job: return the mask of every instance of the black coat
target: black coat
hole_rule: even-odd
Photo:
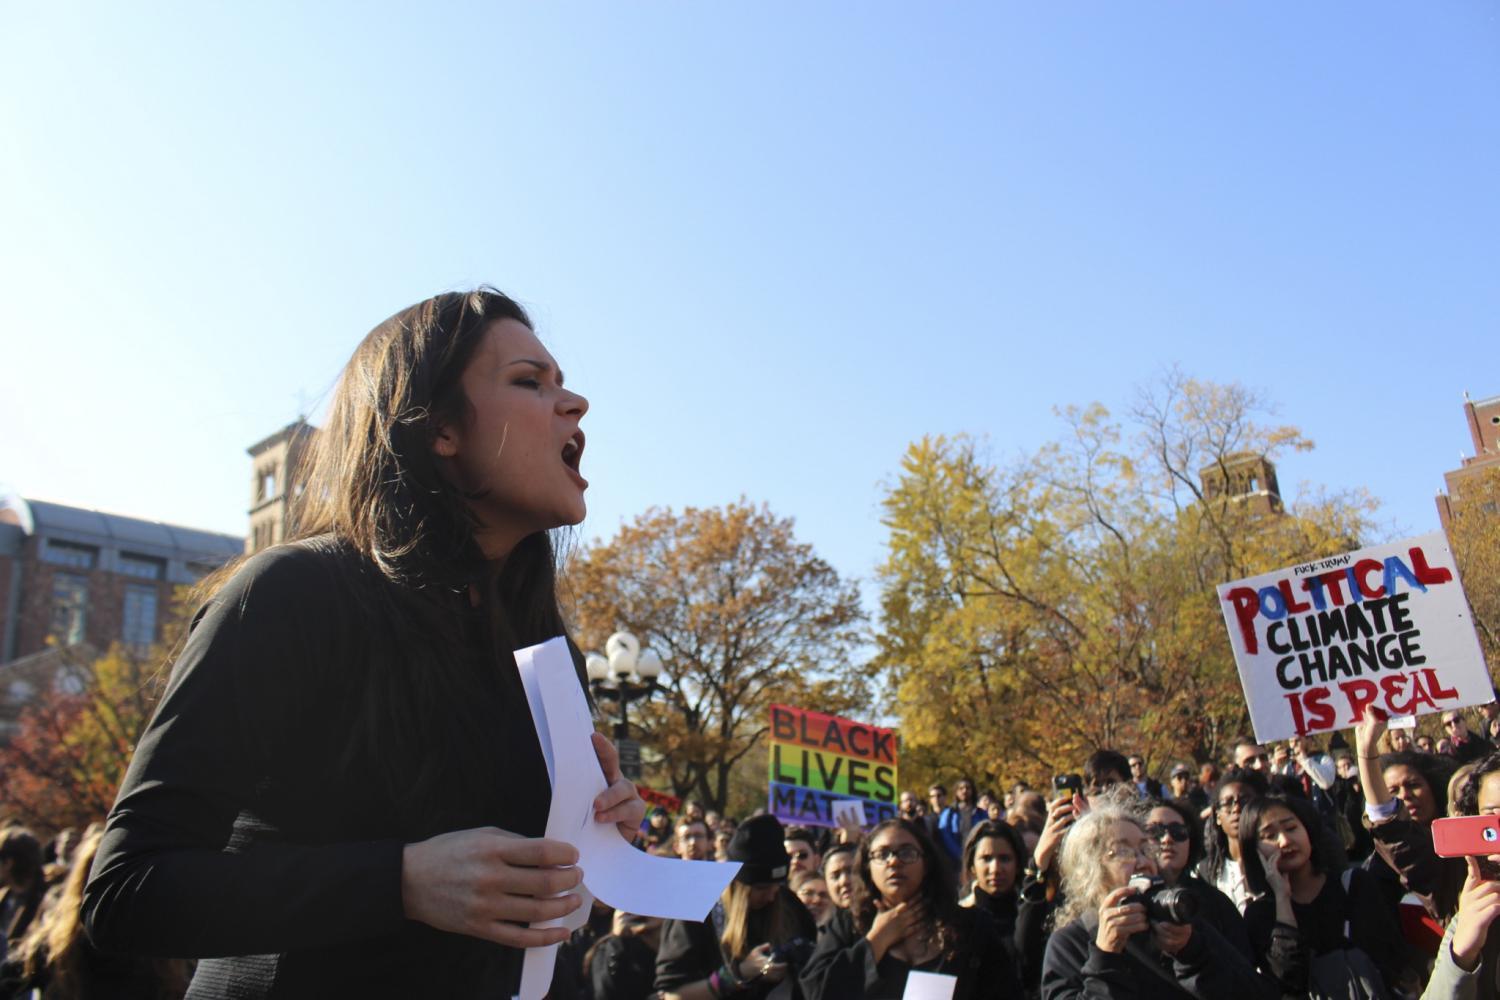
[[[440,818],[412,820],[408,803],[394,801],[378,745],[346,759],[356,712],[374,681],[367,671],[378,645],[409,640],[398,624],[371,620],[369,589],[385,585],[357,556],[326,541],[275,547],[251,558],[198,614],[159,707],[137,745],[86,887],[83,912],[88,932],[100,949],[123,954],[200,959],[188,996],[193,1000],[350,996],[373,998],[511,996],[519,980],[520,951],[406,920],[402,907],[403,846],[442,831],[494,826],[531,838],[543,834],[551,786],[511,652],[497,649],[487,617],[456,598],[453,624],[485,693],[481,704],[451,707],[452,714],[480,711],[493,720],[489,755],[465,768],[439,767],[427,789],[441,805]],[[475,774],[495,791],[479,799],[470,793]],[[442,754],[468,752],[445,743]]]
[[[887,953],[877,964],[868,941],[857,929],[848,910],[839,910],[820,934],[816,950],[801,976],[802,990],[808,1000],[900,1000],[913,967]],[[1022,994],[1017,971],[993,921],[984,910],[963,907],[954,914],[958,932],[956,952],[941,956],[916,970],[957,976],[953,1000],[1020,998]]]
[[[1047,947],[1042,976],[1042,1000],[1183,1000],[1273,1000],[1279,995],[1275,986],[1256,974],[1250,963],[1211,926],[1200,919],[1193,924],[1193,933],[1186,946],[1175,956],[1166,956],[1153,946],[1149,933],[1136,934],[1123,954],[1105,953],[1094,943],[1098,928],[1097,916],[1087,912],[1053,934]]]

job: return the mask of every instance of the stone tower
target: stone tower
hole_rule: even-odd
[[[1266,514],[1282,513],[1283,507],[1274,463],[1260,453],[1240,452],[1225,456],[1223,460],[1199,469],[1200,480],[1205,500],[1211,500],[1225,496],[1250,505],[1252,510]]]
[[[317,430],[300,418],[279,431],[249,447],[246,452],[252,457],[251,504],[249,510],[250,525],[245,544],[247,553],[252,553],[285,540],[289,536],[291,503],[301,492],[304,484],[303,474],[308,449]]]

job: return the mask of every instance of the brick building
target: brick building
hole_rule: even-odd
[[[7,722],[45,683],[64,683],[59,674],[118,642],[143,648],[161,638],[161,625],[172,609],[176,587],[194,582],[244,551],[243,538],[13,496],[0,497],[0,739],[4,739]]]
[[[1442,527],[1446,532],[1449,528],[1452,516],[1452,502],[1462,491],[1467,480],[1472,483],[1484,470],[1500,467],[1500,396],[1474,401],[1465,393],[1463,408],[1473,447],[1473,456],[1462,458],[1460,467],[1444,474],[1446,491],[1438,493],[1436,501]]]

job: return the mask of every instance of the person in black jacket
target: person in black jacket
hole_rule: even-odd
[[[1321,995],[1386,995],[1398,959],[1400,938],[1395,913],[1390,909],[1373,877],[1360,867],[1340,871],[1326,860],[1316,808],[1304,799],[1273,794],[1251,802],[1240,818],[1239,836],[1246,875],[1254,895],[1244,917],[1258,968],[1279,982],[1285,992],[1300,995],[1311,989]],[[1350,977],[1358,978],[1365,992],[1349,990]]]
[[[741,868],[705,922],[670,920],[664,926],[656,964],[655,988],[667,1000],[761,1000],[766,997],[795,998],[798,973],[810,954],[819,930],[808,911],[786,885],[791,862],[784,845],[782,824],[773,816],[761,815],[750,818],[736,830],[729,849],[729,861],[741,861]]]
[[[1047,944],[1042,975],[1043,1000],[1071,1000],[1075,998],[1197,998],[1201,1000],[1265,999],[1276,995],[1273,987],[1255,974],[1249,962],[1208,923],[1198,918],[1184,924],[1149,917],[1138,876],[1156,877],[1158,848],[1145,831],[1138,806],[1117,796],[1092,797],[1091,809],[1069,829],[1059,860],[1064,900],[1056,916],[1057,929]]]
[[[1149,802],[1144,828],[1147,836],[1156,842],[1158,849],[1157,863],[1158,873],[1166,885],[1185,888],[1199,899],[1201,918],[1212,927],[1248,961],[1254,962],[1242,914],[1227,896],[1194,873],[1193,868],[1201,857],[1201,825],[1197,820],[1197,811],[1183,799]]]
[[[198,959],[191,998],[511,996],[518,985],[523,948],[562,942],[566,928],[526,926],[564,916],[581,905],[575,848],[542,838],[552,791],[512,651],[566,633],[557,598],[551,530],[583,519],[586,482],[579,474],[585,399],[571,391],[519,305],[497,291],[437,295],[381,323],[362,341],[339,381],[304,484],[278,484],[294,500],[294,543],[274,545],[211,582],[157,711],[140,740],[111,815],[82,903],[88,934],[103,951]],[[595,817],[633,839],[645,809],[607,740],[595,738],[608,789],[595,800]],[[581,654],[574,663],[586,691]]]
[[[876,825],[860,846],[854,901],[850,911],[839,910],[818,940],[817,947],[801,976],[801,986],[808,1000],[895,1000],[903,995],[912,970],[955,976],[953,999],[1020,997],[1018,975],[987,910],[958,907],[953,876],[942,854],[919,823],[893,818]]]

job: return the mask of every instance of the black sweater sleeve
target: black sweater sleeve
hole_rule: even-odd
[[[263,809],[266,788],[309,749],[310,734],[319,732],[319,676],[340,655],[339,635],[350,619],[327,555],[306,546],[281,546],[251,559],[198,614],[158,709],[139,742],[108,823],[84,896],[83,913],[88,933],[102,950],[184,958],[275,953],[334,944],[389,933],[402,927],[401,841],[329,842],[315,830],[299,830]]]

